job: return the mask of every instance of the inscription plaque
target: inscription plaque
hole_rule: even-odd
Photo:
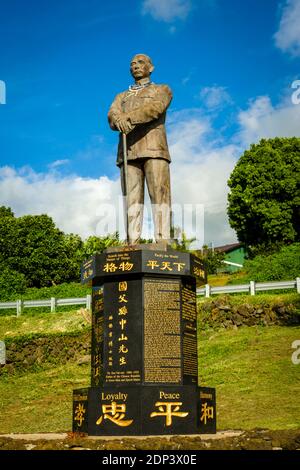
[[[197,384],[198,367],[197,346],[197,323],[196,290],[195,279],[182,280],[182,288],[181,292],[182,298],[182,310],[183,332],[182,336],[183,342],[183,367],[184,383],[193,383]]]
[[[156,279],[144,279],[144,382],[157,383],[181,383],[182,378],[181,357],[181,331],[180,308],[180,280]]]

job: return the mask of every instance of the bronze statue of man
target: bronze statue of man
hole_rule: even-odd
[[[171,161],[168,148],[165,126],[166,111],[172,99],[172,93],[168,85],[157,85],[150,81],[150,77],[154,67],[149,56],[142,54],[136,54],[130,62],[130,71],[136,83],[128,88],[129,89],[117,95],[110,108],[108,118],[111,129],[118,130],[120,134],[117,163],[121,170],[121,176],[123,195],[125,190],[124,185],[123,142],[122,135],[126,134],[127,148],[127,187],[128,235],[129,244],[137,243],[141,235],[143,218],[144,196],[144,184],[146,180],[152,207],[155,239],[157,241],[170,239],[170,222],[171,206],[169,161]]]

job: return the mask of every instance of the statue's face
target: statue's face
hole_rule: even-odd
[[[137,55],[133,57],[133,58],[130,65],[130,71],[135,80],[138,80],[149,77],[153,69],[153,66],[149,61],[144,55]]]

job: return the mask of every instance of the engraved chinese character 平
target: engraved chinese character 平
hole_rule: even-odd
[[[78,426],[81,427],[83,422],[85,418],[86,409],[84,408],[84,404],[82,403],[78,403],[75,409],[75,416],[74,420],[77,421],[78,421]]]
[[[201,411],[202,412],[200,420],[202,422],[203,420],[204,424],[205,426],[206,424],[208,419],[213,419],[214,417],[214,410],[213,406],[209,407],[207,403],[208,402],[206,402],[202,404]]]
[[[119,282],[119,292],[126,291],[127,291],[128,285],[127,286],[127,281],[123,281]]]
[[[150,260],[147,262],[147,266],[151,267],[152,270],[157,267],[157,268],[159,267],[159,263],[155,260]]]
[[[107,419],[117,425],[122,427],[126,427],[131,425],[133,421],[133,419],[126,420],[124,419],[126,414],[126,404],[118,404],[112,401],[110,405],[103,404],[102,407],[102,414],[96,422],[97,425],[99,425],[106,419]]]
[[[128,310],[126,306],[121,306],[123,307],[120,307],[118,311],[118,315],[126,315],[128,312]]]
[[[164,416],[166,419],[166,426],[171,426],[172,424],[172,417],[177,416],[175,417],[184,418],[188,416],[189,412],[185,412],[179,411],[181,406],[182,406],[182,402],[156,402],[154,407],[158,407],[159,412],[153,412],[150,414],[150,418],[153,418],[159,416]]]
[[[121,269],[123,271],[129,271],[133,268],[134,264],[132,263],[126,262],[122,262],[121,264],[120,262],[119,269]]]
[[[128,301],[126,297],[126,294],[120,294],[119,297],[119,303],[124,302],[124,303],[128,303]]]
[[[106,263],[103,268],[103,271],[106,272],[115,272],[118,268],[115,263],[111,263],[113,262],[109,263]]]

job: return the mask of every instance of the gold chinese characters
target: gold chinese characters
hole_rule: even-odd
[[[184,418],[188,416],[189,412],[185,412],[179,411],[181,406],[182,406],[182,402],[156,402],[154,407],[158,407],[159,412],[153,412],[150,414],[150,418],[153,418],[159,416],[164,416],[166,419],[166,426],[171,426],[172,424],[172,417],[177,416],[175,417]]]
[[[78,427],[81,427],[85,419],[85,416],[86,410],[83,403],[78,403],[75,409],[75,415],[74,420],[78,422]]]
[[[113,401],[109,404],[102,404],[101,409],[102,413],[96,422],[97,426],[101,424],[106,420],[110,421],[118,426],[125,427],[129,426],[133,423],[134,419],[126,419],[126,403],[118,403],[115,401]],[[182,406],[182,402],[174,402],[157,401],[154,406],[159,409],[150,413],[150,418],[160,417],[164,417],[166,426],[171,426],[173,423],[173,417],[182,418],[186,418],[190,413],[185,411],[180,411],[180,407]],[[127,399],[127,393],[122,395],[126,395]]]
[[[119,264],[117,264],[113,262],[107,262],[103,267],[103,271],[106,272],[127,271],[131,271],[134,265],[133,264],[133,263],[123,261]]]
[[[128,344],[127,346],[128,337],[126,333],[127,325],[128,304],[128,300],[127,295],[128,285],[126,281],[122,281],[118,283],[118,328],[121,330],[117,338],[118,346],[117,352],[118,356],[118,365],[123,366],[127,365],[127,355],[129,351]],[[112,331],[117,324],[113,323],[114,318],[112,314],[108,318],[109,322],[108,326],[109,332],[109,349],[108,366],[113,368],[113,350],[114,344]]]
[[[200,421],[202,422],[202,420],[205,426],[206,424],[208,419],[213,419],[214,417],[214,410],[213,406],[208,406],[207,402],[206,402],[202,404],[201,411],[202,414],[201,415]]]
[[[186,265],[186,263],[178,262],[164,261],[160,262],[157,260],[149,260],[146,265],[146,266],[151,268],[151,270],[158,269],[161,271],[180,272],[183,270]]]
[[[115,424],[122,427],[126,427],[132,424],[133,420],[131,419],[127,420],[123,419],[125,418],[126,410],[126,405],[125,403],[119,404],[113,401],[110,405],[104,404],[102,406],[102,414],[96,422],[97,425],[100,425],[103,421],[103,420],[107,419],[114,423]]]

